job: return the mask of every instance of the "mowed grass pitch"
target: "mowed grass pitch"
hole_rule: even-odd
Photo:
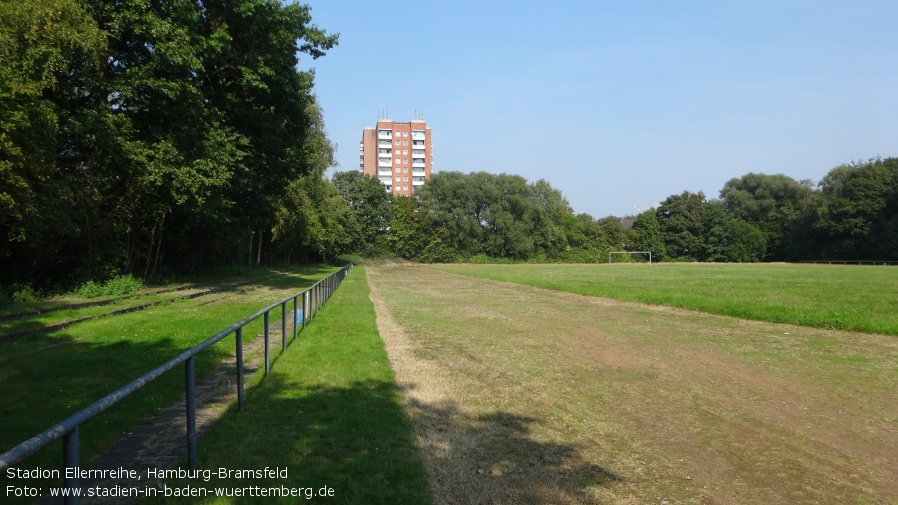
[[[898,313],[895,309],[895,302],[898,298],[898,267],[776,264],[679,264],[675,263],[645,264],[618,263],[593,265],[442,265],[434,267],[450,272],[580,294],[684,308],[748,319],[833,329],[842,329],[898,336]]]
[[[557,289],[577,290],[558,278],[565,269],[569,279],[595,278],[602,267],[522,266],[450,266],[435,268],[409,264],[368,268],[369,282],[380,310],[379,321],[425,459],[436,503],[898,503],[898,342],[895,337],[752,321],[664,307],[617,301],[447,273],[447,269],[529,279],[555,279]],[[655,282],[643,275],[646,292],[669,281],[657,266],[630,265],[611,269],[659,274]],[[771,274],[759,265],[748,277],[787,277],[788,267]],[[842,299],[838,313],[867,310]],[[669,291],[702,291],[685,284],[685,275]],[[872,269],[852,269],[858,275],[872,275]],[[890,269],[878,268],[880,275],[894,275]],[[891,314],[876,314],[886,322]],[[806,289],[819,289],[815,280]],[[642,273],[621,276],[633,279]]]

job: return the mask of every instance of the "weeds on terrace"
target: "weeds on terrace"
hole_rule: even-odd
[[[131,274],[117,276],[101,284],[96,283],[93,281],[89,281],[83,284],[73,292],[74,295],[84,298],[95,298],[103,296],[111,296],[134,295],[144,286],[142,280],[134,278]]]

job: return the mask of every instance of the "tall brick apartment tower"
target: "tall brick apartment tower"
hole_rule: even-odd
[[[366,174],[377,177],[393,195],[410,195],[430,178],[432,167],[432,153],[431,130],[422,118],[403,123],[387,119],[379,119],[375,127],[365,127],[359,147],[360,153],[360,169]]]

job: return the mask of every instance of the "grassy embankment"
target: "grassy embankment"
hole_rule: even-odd
[[[85,321],[58,331],[33,334],[12,341],[0,342],[0,379],[4,400],[0,405],[0,450],[4,451],[73,414],[189,348],[271,303],[297,292],[336,269],[332,267],[303,267],[251,276],[251,282],[237,289],[193,300],[180,300],[155,306],[137,312]],[[183,368],[179,367],[81,427],[82,463],[89,463],[92,455],[137,422],[179,400],[183,394]],[[197,357],[197,377],[201,378],[223,359],[234,354],[234,337],[230,336]],[[26,317],[6,324],[3,330],[10,331],[111,308],[103,307]],[[61,443],[57,442],[23,463],[23,467],[61,468]],[[248,326],[243,332],[247,342],[261,332],[261,321]],[[280,311],[274,311],[272,321],[279,319]]]
[[[820,265],[770,264],[618,264],[607,265],[440,265],[433,268],[470,276],[517,283],[566,292],[689,309],[746,319],[831,329],[839,329],[898,336],[898,313],[894,309],[894,300],[898,299],[898,268]]]

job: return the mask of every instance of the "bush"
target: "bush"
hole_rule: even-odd
[[[464,258],[457,259],[460,262],[474,264],[511,264],[522,263],[525,262],[509,258],[499,257],[491,257],[484,253],[478,253],[478,254]]]
[[[73,292],[74,295],[85,298],[94,298],[102,296],[112,296],[135,295],[143,286],[143,282],[129,274],[124,276],[119,275],[107,281],[103,285],[98,284],[93,281],[89,281],[81,285],[78,289]]]
[[[588,248],[574,247],[560,254],[558,260],[563,263],[602,263],[607,262],[607,252],[603,250]]]
[[[17,302],[34,302],[38,300],[38,295],[34,289],[29,285],[17,285],[13,286],[13,290],[12,299]]]
[[[134,278],[131,274],[124,276],[116,276],[105,283],[104,287],[105,295],[109,296],[132,295],[136,294],[143,286],[142,280]]]
[[[80,286],[73,294],[80,297],[87,298],[95,298],[103,295],[103,287],[100,285],[92,281],[88,281]]]

